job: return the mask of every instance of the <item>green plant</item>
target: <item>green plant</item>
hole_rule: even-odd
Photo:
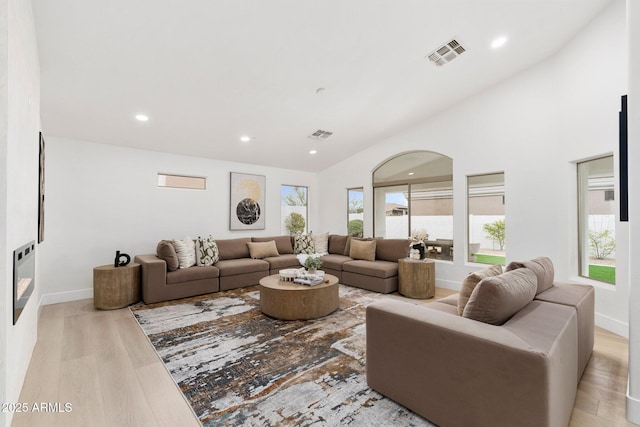
[[[499,244],[500,250],[503,250],[505,243],[505,221],[503,218],[492,223],[484,224],[483,229],[488,235],[491,239]]]
[[[284,205],[293,206],[307,206],[307,198],[306,187],[294,187],[293,192],[281,197]]]
[[[598,259],[604,259],[608,257],[614,251],[616,246],[614,237],[611,234],[611,230],[606,230],[597,232],[590,229],[588,235],[590,245],[591,255]]]
[[[349,201],[349,210],[348,208],[349,213],[362,213],[363,211],[363,201],[358,199],[353,199]]]
[[[308,256],[304,263],[304,267],[308,269],[315,269],[319,268],[322,264],[322,260],[318,257],[316,257]]]
[[[290,213],[285,219],[285,227],[287,231],[291,234],[299,234],[305,231],[305,220],[304,216],[295,212]]]
[[[348,222],[348,234],[353,237],[363,237],[363,221],[359,219],[355,219]]]

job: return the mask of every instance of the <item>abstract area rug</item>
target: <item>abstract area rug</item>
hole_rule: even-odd
[[[173,302],[131,307],[134,316],[204,426],[223,425],[277,426],[284,425],[309,426],[313,425],[390,426],[433,426],[424,419],[367,387],[365,372],[365,309],[368,304],[388,296],[340,285],[340,306],[336,312],[323,318],[307,321],[278,321],[263,315],[259,308],[259,292],[256,286]]]

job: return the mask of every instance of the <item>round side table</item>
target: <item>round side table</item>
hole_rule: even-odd
[[[398,260],[398,277],[399,293],[405,296],[412,298],[424,299],[434,297],[435,293],[435,262],[431,260],[414,260],[406,258]]]
[[[106,265],[93,268],[94,300],[94,306],[99,309],[115,309],[122,308],[139,301],[141,292],[140,287],[140,264],[136,263],[132,263],[118,268],[111,265]]]

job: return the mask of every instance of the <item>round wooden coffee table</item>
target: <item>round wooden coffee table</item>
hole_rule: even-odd
[[[264,278],[259,281],[260,297],[260,307],[262,312],[271,317],[284,320],[304,320],[313,319],[325,316],[335,311],[339,305],[339,291],[338,278],[328,274],[324,275],[325,282],[314,286],[308,286],[279,280],[279,275],[275,274]]]

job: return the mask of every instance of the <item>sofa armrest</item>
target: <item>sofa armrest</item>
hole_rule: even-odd
[[[167,266],[165,261],[159,258],[154,254],[147,254],[143,255],[136,255],[134,259],[135,262],[141,264],[141,283],[142,297],[145,302],[154,301],[153,296],[154,289],[162,289],[166,284],[166,280]]]
[[[551,368],[559,356],[544,354],[504,327],[487,324],[402,301],[387,300],[369,305],[366,314],[366,363],[367,381],[370,387],[439,425],[456,426],[558,426],[554,410],[549,409],[554,372]]]

